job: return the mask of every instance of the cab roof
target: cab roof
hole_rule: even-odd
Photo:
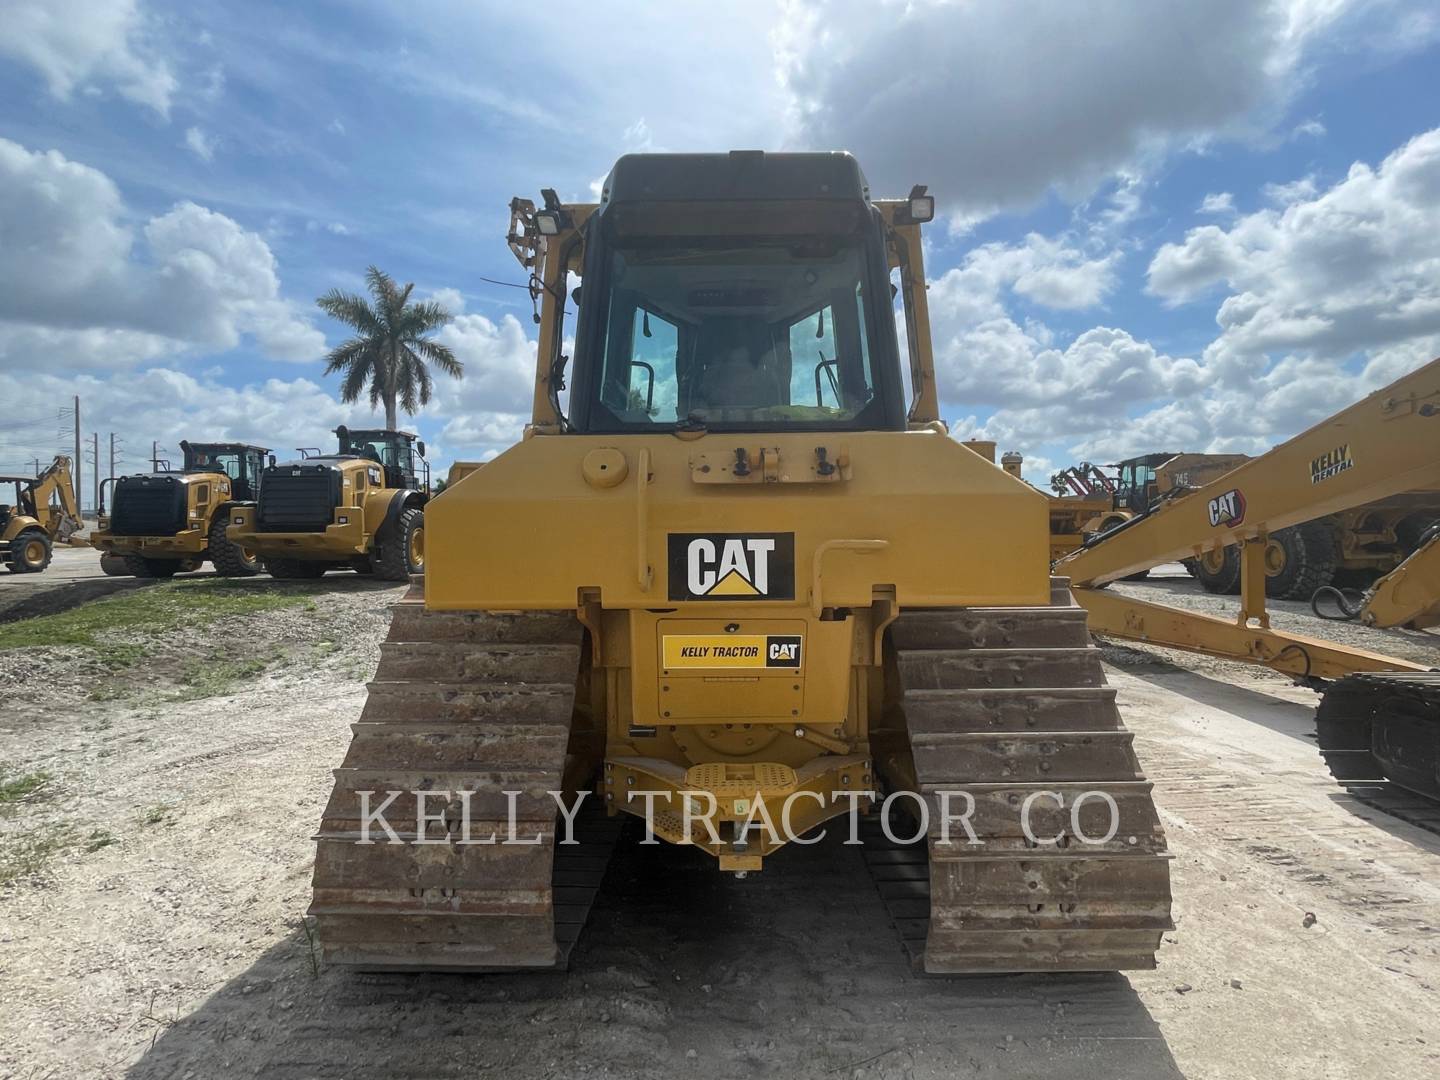
[[[627,154],[618,159],[603,185],[601,202],[616,203],[722,200],[730,201],[777,200],[869,201],[869,186],[854,156],[843,152],[776,153],[738,150],[726,153],[660,154]]]

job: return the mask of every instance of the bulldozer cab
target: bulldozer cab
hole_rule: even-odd
[[[387,488],[429,491],[429,465],[424,459],[425,445],[414,433],[385,429],[351,429],[341,426],[334,430],[339,444],[339,455],[354,455],[381,465]]]
[[[905,406],[891,302],[884,221],[867,196],[865,181],[853,159],[843,155],[796,155],[794,160],[727,161],[731,187],[720,200],[710,189],[717,171],[708,155],[652,155],[621,158],[607,182],[608,198],[586,223],[583,264],[584,296],[575,333],[574,387],[568,429],[586,433],[652,433],[679,429],[721,431],[807,431],[905,430]]]
[[[188,473],[213,472],[226,474],[231,479],[231,498],[240,501],[250,501],[256,498],[260,473],[265,468],[270,452],[267,448],[235,443],[192,443],[182,440],[181,445],[184,456],[184,471]]]

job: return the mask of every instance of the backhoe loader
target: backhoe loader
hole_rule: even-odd
[[[532,418],[520,442],[450,485],[427,506],[426,569],[394,612],[380,666],[320,823],[311,908],[329,961],[359,969],[500,970],[564,965],[597,889],[616,815],[713,856],[717,873],[793,873],[787,844],[830,826],[847,839],[903,805],[916,835],[907,944],[927,972],[1149,969],[1170,916],[1169,853],[1147,783],[1067,583],[1049,578],[1045,496],[950,438],[938,415],[920,232],[935,208],[922,186],[903,199],[873,200],[856,161],[846,153],[625,155],[605,180],[598,206],[514,199],[509,243],[531,278],[539,332]],[[584,797],[605,811],[575,847],[565,843]],[[904,312],[908,380],[897,335],[891,282]],[[963,815],[975,836],[943,827]]]
[[[50,565],[54,544],[68,543],[81,526],[80,512],[73,488],[70,458],[58,455],[48,467],[35,476],[0,476],[0,490],[13,487],[14,503],[0,503],[0,560],[14,573],[41,572]]]
[[[107,480],[101,485],[100,519],[90,544],[102,553],[102,566],[108,574],[120,571],[140,578],[165,578],[198,569],[208,560],[222,576],[252,576],[260,570],[255,554],[226,538],[230,512],[254,498],[255,482],[269,455],[269,449],[240,443],[205,443],[182,441],[183,469],[179,472],[165,470]],[[114,484],[109,515],[104,510],[105,488]]]
[[[381,429],[355,430],[337,427],[338,452],[327,455],[304,449],[300,459],[272,465],[262,475],[256,504],[234,509],[229,526],[230,541],[257,553],[271,576],[284,579],[319,578],[332,569],[350,569],[384,579],[402,581],[424,569],[424,508],[429,497],[429,467],[424,458],[424,443],[411,433]]]

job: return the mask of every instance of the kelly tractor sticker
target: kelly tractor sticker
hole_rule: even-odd
[[[1212,527],[1234,528],[1243,522],[1247,503],[1242,493],[1237,489],[1232,489],[1208,501],[1209,522]]]
[[[795,598],[794,533],[671,533],[668,538],[668,599],[678,601],[708,600],[733,601],[791,600]]]
[[[667,635],[662,640],[662,665],[665,670],[690,669],[778,669],[797,670],[802,666],[803,637],[799,635],[749,635],[731,634],[709,635]]]
[[[1337,447],[1311,460],[1310,465],[1310,476],[1312,485],[1332,478],[1354,467],[1354,461],[1348,444]]]

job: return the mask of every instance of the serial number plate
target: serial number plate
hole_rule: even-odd
[[[664,635],[662,641],[662,661],[664,669],[797,669],[801,667],[803,644],[802,635],[752,635],[725,634],[721,635]]]

